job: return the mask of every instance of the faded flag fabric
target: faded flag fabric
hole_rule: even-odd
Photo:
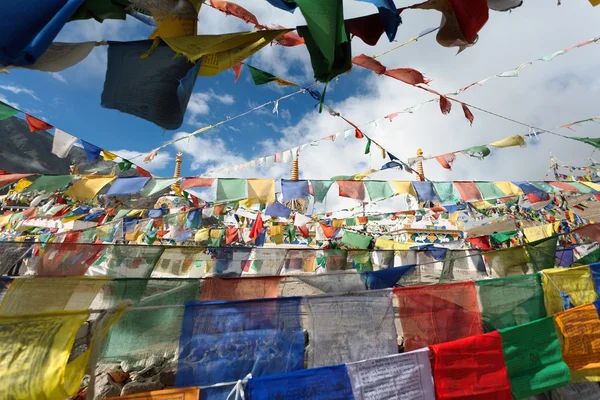
[[[61,158],[66,158],[68,155],[70,150],[75,143],[79,139],[57,128],[56,129],[53,138],[52,149],[52,153]]]

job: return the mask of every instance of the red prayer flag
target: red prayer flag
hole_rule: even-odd
[[[471,125],[472,125],[474,118],[474,116],[466,104],[462,103],[462,107],[464,114],[465,118],[467,118]]]
[[[481,314],[479,309],[476,289],[473,282],[456,282],[443,285],[434,285],[400,288],[394,290],[399,302],[399,315],[404,337],[405,350],[410,351],[432,345],[460,339],[466,337],[483,333]]]
[[[183,179],[182,190],[184,190],[195,187],[210,187],[212,186],[214,182],[214,178],[195,178],[187,177]]]
[[[332,238],[335,234],[337,232],[337,228],[331,226],[323,223],[320,223],[322,229],[325,236],[325,237],[330,238]]]
[[[11,173],[7,173],[4,171],[6,173],[0,173],[0,188],[1,188],[12,183],[16,182],[22,178],[28,177],[33,175],[35,174],[23,174]]]
[[[262,27],[257,20],[256,16],[244,8],[234,3],[222,0],[210,0],[210,5],[214,8],[228,15],[231,15],[237,18],[241,19],[258,27]]]
[[[148,171],[138,166],[136,166],[136,168],[141,177],[152,177],[151,173]]]
[[[228,245],[234,242],[239,240],[239,229],[236,227],[228,227],[226,230],[226,245]]]
[[[355,138],[360,139],[364,138],[364,135],[359,128],[355,128]]]
[[[305,44],[305,42],[303,38],[299,36],[296,32],[289,32],[283,35],[282,35],[275,39],[278,44],[287,47],[292,47],[300,45]],[[284,29],[286,28],[280,25],[275,25],[272,29]]]
[[[237,82],[240,76],[243,64],[244,63],[240,62],[232,66],[232,70],[233,70],[235,75],[235,79],[234,83]]]
[[[465,181],[463,182],[455,181],[454,185],[459,193],[462,200],[465,201],[475,201],[482,200],[481,194],[479,190],[474,182],[469,182]]]
[[[359,200],[365,200],[365,189],[363,181],[337,181],[339,188],[339,196],[344,197],[351,198]]]
[[[261,213],[259,212],[256,217],[256,219],[251,229],[249,236],[252,240],[253,241],[255,241],[258,236],[260,235],[264,228],[264,226]]]
[[[401,81],[408,84],[412,85],[421,84],[426,84],[430,82],[430,81],[424,78],[423,74],[418,71],[414,69],[408,68],[398,68],[385,71],[385,75]]]
[[[478,335],[446,343],[430,346],[434,356],[432,367],[433,378],[435,382],[436,399],[441,400],[457,399],[480,400],[512,400],[511,387],[505,362],[501,336],[499,331]]]
[[[31,132],[34,132],[40,130],[48,130],[53,128],[53,126],[44,121],[34,117],[28,114],[25,114],[27,123]]]
[[[452,106],[450,101],[444,96],[440,95],[439,103],[440,105],[441,112],[445,115],[450,113],[451,109]]]
[[[476,249],[487,250],[491,250],[492,248],[490,244],[490,241],[489,236],[480,236],[482,237],[477,237],[467,238],[466,241],[470,243],[472,248]]]
[[[375,72],[379,75],[386,73],[386,67],[381,64],[380,62],[371,57],[362,54],[357,56],[352,59],[352,63],[358,66],[371,70]]]
[[[399,115],[399,112],[396,112],[385,116],[384,118],[387,118],[391,123],[393,119]]]
[[[457,21],[463,34],[465,39],[470,43],[474,42],[480,29],[485,25],[489,17],[489,10],[487,0],[448,0],[451,6]]]
[[[448,153],[446,154],[440,155],[435,157],[435,158],[442,167],[446,169],[451,170],[452,164],[455,160],[457,156],[453,153]]]

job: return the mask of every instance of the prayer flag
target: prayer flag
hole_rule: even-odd
[[[88,163],[92,163],[98,159],[102,150],[101,148],[93,144],[83,140],[81,140],[84,149],[87,157]]]
[[[56,127],[53,139],[52,149],[52,153],[61,158],[66,158],[68,155],[71,148],[78,139],[75,137],[57,128]]]
[[[92,175],[88,176],[84,176],[73,184],[65,193],[68,196],[75,200],[84,202],[93,199],[97,194],[103,188],[108,184],[114,181],[115,177],[96,176]]]
[[[0,120],[3,120],[12,117],[20,112],[19,110],[1,101],[0,102]]]
[[[27,123],[31,132],[34,132],[40,130],[48,130],[53,128],[53,126],[49,124],[42,120],[36,118],[28,114],[25,114]]]
[[[115,196],[130,195],[139,193],[143,188],[145,184],[150,180],[146,177],[126,177],[124,178],[117,178],[112,184],[106,195],[109,196]]]

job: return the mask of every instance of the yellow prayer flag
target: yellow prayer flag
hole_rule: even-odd
[[[416,198],[417,196],[416,192],[412,184],[412,182],[408,181],[390,181],[390,183],[394,189],[395,189],[398,194],[408,194]]]
[[[167,389],[123,396],[106,398],[108,400],[182,400],[198,400],[200,397],[200,387],[189,387],[187,388]]]
[[[526,238],[530,243],[539,240],[550,237],[555,233],[553,223],[543,225],[525,228],[524,227],[523,232]]]
[[[600,0],[589,0],[592,6],[595,6],[593,7],[600,5]]]
[[[165,5],[157,1],[146,2],[150,8],[150,11],[155,21],[157,28],[148,39],[153,39],[156,37],[171,37],[192,36],[197,34],[197,30],[198,14],[202,5],[202,0],[187,0],[187,1],[172,2],[178,9],[167,9]]]
[[[11,215],[0,215],[0,227],[7,225],[10,221],[11,217]]]
[[[282,30],[270,30],[234,33],[217,35],[206,35],[171,37],[160,37],[172,50],[179,54],[185,55],[190,61],[195,62],[202,58],[199,73],[200,76],[212,76],[228,69],[244,60],[280,36],[291,31],[291,29],[284,29]]]
[[[563,310],[563,299],[561,292],[569,296],[569,301],[575,306],[581,305],[595,301],[598,297],[595,291],[591,272],[589,266],[580,266],[582,267],[547,269],[542,271],[542,282],[544,294],[544,300],[548,316],[553,315]]]
[[[82,356],[67,365],[77,331],[89,317],[89,311],[63,311],[63,312],[17,316],[0,315],[0,327],[2,347],[0,358],[0,399],[29,399],[62,400],[74,394],[79,387],[88,358]]]
[[[381,238],[377,238],[375,244],[375,248],[379,249],[390,250],[409,250],[411,246],[410,244],[397,242],[395,241]]]
[[[91,175],[87,176],[83,176],[78,181],[74,182],[70,188],[64,193],[76,201],[86,202],[94,198],[100,190],[116,178],[113,176],[98,176]]]
[[[523,194],[523,191],[516,185],[509,181],[494,181],[493,183],[507,196],[515,196]]]
[[[298,85],[294,83],[283,79],[278,77],[276,77],[275,82],[280,86],[294,86],[292,87],[298,86]]]
[[[517,134],[489,144],[489,146],[492,146],[498,148],[503,148],[517,146],[523,147],[527,145],[523,136]]]
[[[594,190],[600,192],[600,184],[591,182],[580,182]]]
[[[54,312],[68,310],[83,310],[89,308],[101,288],[112,279],[101,277],[80,277],[58,278],[17,278],[13,280],[0,304],[0,314],[7,315],[19,315],[46,312]]]
[[[352,180],[359,181],[360,181],[372,174],[376,172],[378,172],[378,170],[370,169],[370,170],[360,173],[355,174],[352,176]]]
[[[332,226],[335,228],[342,228],[344,224],[345,220],[343,219],[333,219],[332,222]]]
[[[251,203],[270,204],[275,202],[275,180],[271,179],[247,179],[248,195],[248,203],[253,202]]]
[[[194,240],[196,242],[204,242],[209,240],[209,235],[210,229],[208,228],[205,228],[198,230],[195,235]]]
[[[102,149],[104,162],[105,161],[111,161],[115,160],[118,156],[115,154],[108,151],[104,149]]]
[[[14,192],[19,193],[26,188],[32,184],[33,182],[29,180],[26,178],[21,178],[17,183],[14,188]]]
[[[136,209],[132,210],[126,214],[127,217],[138,218],[142,218],[144,215],[146,211],[147,210],[139,209]]]

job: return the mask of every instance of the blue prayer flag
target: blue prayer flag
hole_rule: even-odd
[[[100,157],[100,153],[102,150],[101,148],[95,145],[83,140],[81,140],[84,149],[88,160],[88,163],[92,163]]]
[[[242,379],[251,373],[253,377],[259,377],[298,370],[304,368],[304,349],[305,343],[300,314],[300,297],[226,302],[222,301],[194,302],[186,304],[180,338],[178,366],[176,380],[176,387],[199,386],[207,386],[225,382],[233,382]]]
[[[268,205],[265,210],[265,214],[269,216],[276,217],[280,217],[287,218],[291,215],[292,210],[284,205],[276,201],[276,202],[273,203]]]
[[[417,193],[419,201],[440,201],[439,197],[435,191],[432,183],[425,181],[414,181],[412,183]]]
[[[118,178],[114,181],[113,181],[112,185],[108,191],[106,196],[115,196],[135,194],[140,192],[146,183],[150,178],[146,177],[127,177],[125,178]]]
[[[283,180],[282,178],[281,183],[282,189],[283,201],[290,201],[295,199],[308,197],[310,195],[309,182],[305,180],[293,181],[295,180]]]
[[[359,1],[371,3],[375,5],[378,9],[382,25],[390,42],[394,40],[397,32],[398,27],[402,22],[401,17],[393,1],[394,0],[359,0]]]
[[[398,281],[406,275],[415,272],[416,265],[407,265],[405,266],[397,267],[374,271],[370,271],[361,273],[361,277],[367,288],[370,290],[382,289],[395,287]]]
[[[288,400],[306,399],[317,400],[354,400],[351,383],[345,365],[336,365],[338,366],[324,367],[304,370],[281,374],[260,378],[253,378],[249,380],[247,392],[251,400],[267,399]]]

